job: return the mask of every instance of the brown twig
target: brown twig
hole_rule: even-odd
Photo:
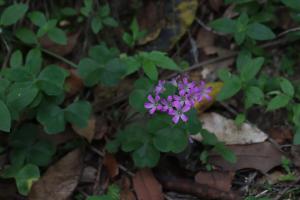
[[[297,179],[288,186],[279,192],[275,198],[272,200],[277,200],[281,199],[281,198],[286,192],[300,181],[300,175]]]

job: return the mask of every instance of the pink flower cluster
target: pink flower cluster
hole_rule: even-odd
[[[178,77],[173,79],[169,81],[160,80],[158,84],[154,90],[153,95],[149,94],[148,97],[148,101],[144,105],[146,109],[148,109],[150,114],[154,114],[156,111],[163,112],[167,113],[168,115],[172,116],[172,120],[176,125],[180,119],[185,122],[189,119],[188,118],[185,113],[194,107],[195,102],[201,102],[204,98],[209,100],[212,98],[208,95],[211,93],[211,87],[207,87],[204,81],[197,83],[193,81],[189,81],[185,75],[184,77]],[[166,98],[161,97],[166,90],[166,84],[171,84],[177,88],[175,94],[171,95]]]

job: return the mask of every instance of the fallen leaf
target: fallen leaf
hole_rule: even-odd
[[[283,144],[287,142],[289,142],[293,139],[293,135],[290,129],[286,127],[276,127],[278,128],[273,128],[268,131],[268,135],[273,139],[279,144]]]
[[[126,176],[122,176],[121,181],[121,187],[120,200],[136,200],[136,198],[134,194],[131,190],[131,184],[130,179]]]
[[[67,78],[65,82],[66,90],[66,94],[68,97],[72,97],[75,96],[81,92],[84,88],[84,84],[81,78],[77,75],[76,70],[72,69],[68,69],[68,70],[70,74]]]
[[[88,124],[86,128],[80,128],[74,125],[72,125],[73,130],[79,135],[85,138],[89,142],[91,142],[93,139],[95,133],[95,129],[96,123],[95,117],[91,117],[88,122]]]
[[[116,177],[119,173],[119,167],[118,163],[113,154],[106,153],[103,160],[103,164],[106,168],[108,172],[110,178],[112,178]]]
[[[262,184],[262,185],[267,183],[272,185],[277,183],[280,182],[280,178],[285,175],[282,171],[276,171],[272,172],[273,173],[266,175],[268,176],[263,176],[257,180],[257,183]]]
[[[68,199],[73,192],[77,185],[79,180],[82,166],[82,153],[80,149],[75,149],[66,155],[56,163],[48,168],[44,175],[43,175],[41,179],[34,183],[29,196],[29,200],[64,200]]]
[[[133,179],[133,183],[134,189],[136,193],[139,200],[162,200],[164,199],[162,191],[162,188],[160,184],[153,175],[151,170],[149,169],[140,169],[136,174]]]
[[[232,172],[214,171],[207,172],[205,171],[201,171],[197,173],[195,177],[195,181],[198,183],[212,187],[222,191],[229,192],[231,189],[232,181],[234,177],[234,173]]]
[[[221,141],[228,145],[237,144],[248,144],[259,143],[265,141],[268,137],[264,132],[260,130],[255,126],[248,123],[244,123],[240,126],[237,126],[234,121],[235,120],[228,119],[224,117],[217,113],[211,112],[213,113],[206,113],[200,116],[200,120],[203,124],[203,128],[210,132],[215,134],[219,141]],[[200,133],[196,135],[192,136],[192,138],[198,141],[202,141],[202,137]]]
[[[233,151],[237,158],[237,163],[232,164],[224,160],[220,155],[214,154],[210,156],[209,161],[212,164],[221,168],[226,171],[234,171],[242,169],[250,168],[251,169],[255,169],[263,173],[267,172],[273,168],[281,164],[282,154],[274,145],[269,142],[265,142],[261,143],[245,145],[232,145],[226,146]]]

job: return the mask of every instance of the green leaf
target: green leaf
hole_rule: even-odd
[[[103,23],[108,26],[113,27],[117,27],[118,26],[118,22],[113,18],[111,17],[107,17],[103,19]]]
[[[93,1],[94,0],[84,0],[84,7],[81,8],[80,11],[84,16],[88,17],[91,11],[92,11]]]
[[[7,96],[7,104],[9,108],[11,111],[13,119],[17,119],[19,118],[19,114],[29,105],[31,104],[38,94],[38,89],[35,87],[15,87],[14,89],[10,91],[10,92]]]
[[[106,63],[106,64],[100,76],[100,79],[101,83],[107,86],[114,86],[118,84],[126,73],[126,66],[119,58],[115,58]]]
[[[262,24],[258,23],[253,23],[248,26],[248,28],[247,35],[251,38],[257,40],[270,40],[275,38],[276,37],[275,35],[270,28]]]
[[[5,8],[5,9],[2,13],[0,20],[0,24],[6,26],[14,24],[24,16],[28,9],[28,6],[25,4],[14,4]]]
[[[254,104],[262,105],[264,99],[264,95],[262,90],[258,87],[252,86],[250,87],[248,87],[245,92],[245,106],[247,110],[249,108]]]
[[[145,77],[144,77],[137,79],[134,83],[134,87],[135,89],[139,89],[147,91],[153,90],[152,89],[154,85],[154,82],[149,79]]]
[[[155,65],[152,61],[146,60],[144,60],[143,63],[143,68],[144,72],[150,79],[155,81],[156,80],[158,79],[158,71]]]
[[[145,53],[141,55],[144,57],[150,60],[154,63],[161,68],[166,69],[173,70],[177,70],[179,71],[180,69],[175,62],[164,53],[159,51],[153,51],[149,53]]]
[[[230,79],[231,78],[231,74],[227,68],[222,68],[217,71],[218,76],[222,81],[226,81]]]
[[[2,131],[9,132],[11,127],[11,116],[10,112],[7,107],[1,99],[0,102],[0,130]]]
[[[38,48],[32,48],[28,53],[26,57],[25,66],[25,67],[31,74],[36,75],[40,72],[42,65],[42,54],[40,49]]]
[[[235,75],[231,75],[231,78],[225,81],[224,85],[221,90],[217,97],[218,100],[221,101],[225,100],[233,96],[241,90],[242,85],[241,81],[239,77]]]
[[[287,79],[283,78],[280,78],[280,86],[282,91],[287,95],[291,97],[293,97],[295,93],[294,87],[291,82]]]
[[[33,182],[37,181],[40,177],[40,174],[39,169],[37,166],[30,164],[29,164],[25,166],[16,174],[15,178],[17,187],[20,194],[24,195],[28,195],[29,192],[32,186]]]
[[[41,37],[43,36],[51,30],[56,28],[56,25],[58,21],[56,20],[58,19],[54,19],[47,21],[47,23],[38,29],[37,36],[37,37]]]
[[[145,106],[144,108],[144,104],[146,101],[147,92],[145,90],[137,89],[133,91],[132,91],[129,97],[129,104],[137,111],[142,112],[140,113],[145,113],[146,111]]]
[[[91,23],[91,27],[94,34],[100,33],[98,32],[101,31],[103,27],[102,20],[99,16],[95,16],[97,17],[93,17]]]
[[[300,5],[298,0],[282,0],[280,1],[288,7],[295,10],[300,11]]]
[[[9,68],[4,71],[5,78],[6,78],[11,81],[20,82],[31,81],[33,78],[32,74],[31,74],[23,67],[17,67],[13,68]]]
[[[300,143],[300,128],[298,127],[297,126],[296,131],[293,138],[293,144],[295,145],[299,145]]]
[[[65,130],[65,123],[64,110],[59,107],[55,105],[51,104],[48,103],[48,104],[41,105],[38,109],[37,116],[37,120],[43,125],[46,132],[50,134],[54,134],[59,133]]]
[[[155,149],[155,147],[150,143],[144,143],[140,148],[134,151],[132,155],[135,165],[136,166],[140,168],[148,167],[151,168],[157,165],[158,161],[159,161],[160,155],[159,151]]]
[[[239,18],[238,18],[236,22],[234,36],[235,40],[237,43],[238,44],[242,44],[245,39],[246,34],[248,26],[247,27],[249,20],[249,18],[247,14],[246,13],[242,13]]]
[[[40,27],[44,26],[47,22],[47,20],[44,14],[45,13],[43,13],[39,11],[32,11],[34,12],[30,12],[28,15],[29,18],[33,24]]]
[[[67,43],[67,37],[65,33],[62,29],[58,28],[54,28],[48,31],[48,37],[53,41],[61,45],[66,45]]]
[[[21,28],[17,30],[15,34],[17,38],[26,44],[36,44],[38,43],[37,38],[34,32],[31,30],[27,28]]]
[[[40,74],[37,80],[37,83],[38,87],[48,95],[52,96],[56,96],[61,94],[63,92],[64,88],[64,82],[67,76],[68,76],[68,72],[64,69],[58,66],[54,65],[50,65],[43,69],[43,70]]]
[[[241,76],[242,80],[247,81],[248,81],[254,78],[260,70],[263,65],[264,61],[264,59],[263,57],[260,57],[250,60],[250,62],[246,63],[244,63],[245,65],[241,67]]]
[[[203,139],[203,143],[209,145],[213,145],[213,146],[217,144],[218,142],[218,140],[216,136],[214,136],[216,135],[210,132],[205,129],[202,129],[200,132],[201,136],[202,134]]]
[[[11,56],[10,59],[10,67],[21,67],[23,64],[23,56],[21,51],[19,50],[15,51],[14,51]]]
[[[130,152],[137,149],[147,142],[148,140],[148,139],[147,135],[143,134],[141,134],[141,130],[143,130],[143,127],[140,125],[136,123],[135,123],[128,125],[124,130],[118,133],[118,138],[121,143],[121,147],[122,151],[129,152]]]
[[[293,116],[292,120],[294,124],[298,127],[300,127],[300,104],[294,104],[293,107]],[[300,132],[300,129],[299,130]]]
[[[209,23],[209,26],[216,30],[216,31],[224,33],[233,33],[235,29],[235,21],[227,18],[221,18],[216,20],[215,20]]]
[[[243,50],[239,52],[236,62],[236,66],[239,72],[241,73],[241,72],[245,65],[247,65],[247,64],[252,62],[251,54],[250,52],[246,50]]]
[[[220,154],[224,159],[231,163],[235,163],[237,160],[237,159],[233,151],[227,147],[222,143],[219,143],[215,145],[214,150]]]
[[[135,42],[133,38],[129,33],[125,32],[122,37],[123,41],[130,47],[133,47],[135,44]]]
[[[77,15],[77,10],[71,7],[65,7],[60,10],[60,11],[63,15],[68,16],[73,16]]]
[[[99,15],[102,17],[107,17],[110,13],[110,8],[108,4],[104,4],[106,5],[101,6],[99,10]]]
[[[131,74],[139,70],[142,65],[140,61],[141,60],[139,60],[135,57],[124,57],[126,58],[122,58],[122,62],[123,60],[127,66],[126,75],[126,76]]]
[[[239,113],[236,117],[234,122],[236,122],[234,123],[238,126],[240,126],[245,122],[246,118],[245,114],[243,113]]]
[[[84,128],[87,126],[92,110],[90,103],[86,101],[81,101],[83,100],[79,101],[78,101],[71,104],[65,109],[65,114],[66,120],[80,128]]]
[[[100,76],[102,73],[104,69],[103,65],[97,63],[93,60],[89,58],[83,58],[85,59],[81,59],[79,64],[78,67],[78,73],[80,77],[84,80],[85,85],[89,86],[89,87],[97,84],[100,80]]]
[[[105,43],[102,43],[102,44],[95,46],[94,46],[91,48],[90,49],[88,55],[94,60],[100,64],[106,64],[112,60],[113,59],[115,59],[119,57],[119,50],[115,48],[108,48]]]
[[[163,152],[168,152],[179,153],[183,151],[187,146],[188,142],[188,137],[182,130],[174,128],[164,128],[156,133],[154,138],[153,141],[154,146],[160,151]]]
[[[27,162],[30,163],[40,166],[46,166],[51,162],[54,155],[55,155],[56,149],[54,144],[47,140],[41,140],[39,141],[38,141],[32,146],[28,152],[28,155]]]
[[[289,102],[291,99],[292,98],[284,94],[280,94],[270,100],[269,104],[268,102],[267,111],[271,111],[287,106]]]

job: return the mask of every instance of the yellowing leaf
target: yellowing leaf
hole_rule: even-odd
[[[224,82],[212,82],[207,84],[207,87],[211,87],[212,89],[211,93],[210,94],[211,100],[204,99],[204,100],[199,103],[196,103],[195,106],[196,110],[200,113],[204,112],[207,109],[215,102],[217,96],[224,84],[222,83]]]
[[[182,24],[186,27],[190,26],[193,22],[195,18],[196,13],[198,6],[198,1],[196,0],[186,0],[181,2],[177,5],[177,9],[179,12],[179,17]]]

